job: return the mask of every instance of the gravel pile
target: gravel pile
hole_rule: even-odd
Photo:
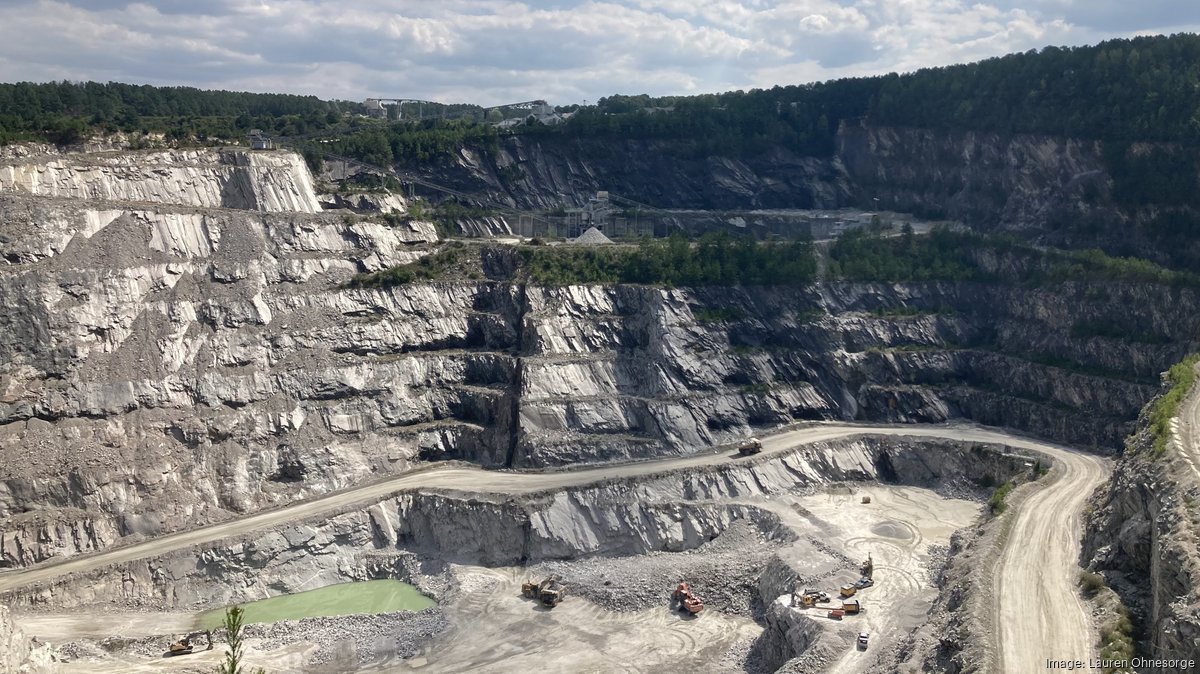
[[[539,578],[556,573],[568,587],[571,595],[583,597],[606,609],[621,612],[634,612],[657,606],[669,605],[671,594],[680,581],[686,581],[710,610],[749,616],[752,612],[751,602],[756,593],[760,571],[770,560],[777,544],[766,541],[751,522],[736,522],[718,538],[694,550],[680,553],[661,552],[631,557],[603,558],[543,563],[531,570],[531,575]]]
[[[580,236],[572,240],[572,243],[590,245],[598,245],[611,244],[614,242],[596,228],[592,226]]]
[[[436,606],[417,612],[403,611],[387,614],[308,618],[297,621],[284,621],[267,625],[250,625],[243,629],[247,638],[261,639],[282,644],[301,641],[317,644],[321,648],[309,659],[309,664],[322,665],[345,659],[356,659],[359,665],[390,658],[408,658],[416,655],[427,641],[447,628],[448,623],[441,609]]]

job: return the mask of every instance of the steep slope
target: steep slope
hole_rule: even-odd
[[[1093,496],[1084,556],[1121,598],[1133,614],[1139,656],[1156,659],[1200,661],[1200,516],[1195,505],[1200,491],[1200,475],[1196,469],[1199,450],[1197,430],[1200,419],[1200,391],[1193,387],[1169,423],[1169,438],[1162,452],[1155,451],[1149,421],[1151,405],[1116,468],[1113,479]],[[1183,667],[1165,666],[1150,671],[1177,671]]]
[[[1150,285],[1064,283],[1035,288],[965,283],[875,284],[831,283],[799,288],[662,289],[637,285],[542,287],[510,280],[513,252],[503,247],[462,247],[478,261],[479,277],[381,288],[350,287],[352,275],[419,259],[438,239],[432,225],[413,221],[393,227],[367,217],[302,212],[314,200],[304,164],[296,155],[213,153],[146,153],[53,156],[54,190],[30,178],[0,189],[0,305],[0,504],[2,563],[17,566],[208,522],[404,472],[421,460],[456,458],[494,467],[538,467],[687,454],[767,428],[810,419],[937,421],[962,416],[1086,445],[1114,447],[1127,432],[1158,371],[1186,351],[1200,315],[1193,290]],[[213,202],[228,182],[246,182],[255,198]],[[1131,338],[1079,330],[1105,321],[1134,326]],[[209,187],[177,190],[149,179],[160,172]],[[4,175],[40,176],[31,157],[21,157]],[[91,185],[105,185],[105,199],[90,198]]]

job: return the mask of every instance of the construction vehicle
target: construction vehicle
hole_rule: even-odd
[[[860,567],[861,576],[865,578],[873,578],[873,559],[869,552],[868,559],[863,562]]]
[[[829,595],[825,592],[812,588],[804,589],[802,593],[798,593],[793,589],[793,600],[792,604],[796,605],[797,599],[802,607],[811,607],[818,603],[829,602]]]
[[[677,605],[678,610],[687,612],[693,615],[700,613],[704,608],[704,604],[691,590],[686,582],[680,582],[678,586],[672,594],[672,601],[673,605]]]
[[[840,589],[840,595],[845,598],[851,597],[855,595],[857,588],[853,585],[843,585]]]
[[[862,610],[858,600],[844,599],[842,603],[842,610],[847,614],[857,614]]]
[[[738,446],[738,453],[742,456],[748,456],[760,453],[762,450],[762,444],[757,438],[751,437]]]
[[[522,584],[522,593],[526,598],[538,600],[544,606],[551,608],[558,605],[567,594],[567,588],[557,576],[551,576],[540,583],[529,581]]]
[[[189,654],[195,652],[195,641],[200,636],[201,632],[197,632],[183,636],[180,640],[170,644],[168,651],[164,653],[164,657],[171,657]],[[211,650],[213,646],[211,631],[206,631],[202,633],[207,637],[207,647],[203,650]]]

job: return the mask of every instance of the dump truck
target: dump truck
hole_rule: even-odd
[[[749,456],[762,452],[762,444],[756,437],[749,438],[738,446],[738,453],[742,456]]]
[[[522,584],[522,594],[527,598],[536,600],[546,607],[551,608],[558,605],[567,594],[567,588],[557,576],[552,576],[539,583],[529,581]]]
[[[704,604],[690,589],[689,585],[685,582],[680,582],[672,594],[672,603],[677,606],[678,610],[687,612],[693,615],[700,613],[704,608]]]
[[[858,614],[861,609],[860,604],[858,600],[844,599],[842,603],[842,610],[849,614]]]
[[[207,644],[205,650],[210,650],[214,647],[210,631],[192,633],[169,645],[168,651],[164,653],[164,657],[171,657],[190,654],[195,652],[196,646],[195,642],[201,634],[207,636]]]

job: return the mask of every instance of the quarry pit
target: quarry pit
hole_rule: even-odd
[[[437,601],[435,609],[368,616],[321,617],[250,627],[248,660],[273,672],[608,670],[617,662],[628,671],[774,671],[794,658],[821,663],[816,671],[861,672],[891,670],[912,650],[912,633],[929,621],[944,585],[955,533],[987,526],[980,485],[1015,480],[1041,492],[1033,462],[1057,463],[1060,449],[986,429],[962,426],[903,427],[809,424],[764,439],[764,452],[748,458],[728,449],[684,458],[569,471],[492,473],[468,467],[432,469],[419,474],[423,487],[405,487],[406,477],[184,534],[0,576],[0,583],[24,633],[58,644],[72,672],[206,671],[222,657],[220,648],[179,658],[162,658],[166,643],[197,628],[200,610],[349,581],[388,577],[410,583]],[[832,594],[859,579],[859,561],[873,558],[875,585],[857,591],[863,612],[836,620],[826,616],[833,604],[797,608],[792,593],[814,586]],[[558,576],[571,592],[552,610],[520,597],[522,580]],[[694,617],[670,609],[669,592],[682,579],[708,604]],[[871,633],[869,649],[854,646],[859,632]],[[162,570],[167,587],[137,568]],[[391,491],[386,500],[363,492]]]

